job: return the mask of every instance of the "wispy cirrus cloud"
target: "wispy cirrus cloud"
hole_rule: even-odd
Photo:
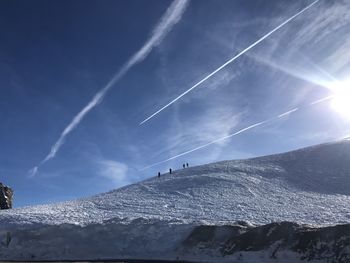
[[[161,164],[165,163],[194,152],[208,147],[210,146],[224,142],[236,136],[238,136],[251,130],[272,122],[277,121],[293,114],[301,110],[304,110],[317,104],[323,102],[327,101],[332,98],[332,96],[328,96],[317,100],[303,107],[297,107],[287,111],[281,113],[268,119],[263,120],[255,123],[243,128],[220,137],[216,137],[215,139],[199,146],[197,146],[189,150],[184,151],[166,159],[161,161],[156,162],[147,166],[146,166],[139,170],[142,171]]]
[[[132,182],[131,181],[129,177],[128,179],[127,173],[129,169],[127,165],[123,163],[112,160],[101,160],[97,162],[98,165],[97,174],[111,181],[114,185],[114,187],[120,187],[128,184]]]
[[[176,102],[198,87],[212,77],[232,63],[259,44],[286,25],[302,14],[320,1],[316,0],[294,15],[289,18],[279,25],[264,35],[256,41],[225,62],[225,63],[220,66],[203,78],[196,83],[184,92],[175,98],[152,114],[143,120],[140,124],[141,125],[147,122]]]
[[[65,142],[66,138],[79,124],[88,113],[95,107],[102,102],[106,94],[133,66],[143,61],[147,57],[154,47],[158,46],[173,27],[173,26],[179,22],[188,4],[188,0],[175,0],[168,8],[152,31],[151,35],[144,45],[128,60],[106,85],[98,92],[95,95],[89,103],[77,114],[63,131],[58,139],[51,148],[49,154],[36,166],[29,171],[29,176],[34,176],[38,171],[40,166],[56,156],[57,153],[61,147]]]
[[[310,45],[317,44],[322,44],[326,38],[330,37],[334,32],[344,27],[348,26],[350,19],[350,5],[348,1],[344,0],[338,1],[323,1],[321,5],[315,6],[316,10],[307,17],[308,22],[302,29],[295,33],[294,40],[293,44],[301,44],[297,46],[306,44]]]
[[[182,156],[186,155],[199,150],[205,148],[214,144],[220,143],[234,136],[236,136],[240,134],[262,125],[270,121],[271,120],[264,120],[266,121],[259,122],[239,130],[231,134],[219,138],[205,144],[186,151],[178,154],[169,158],[165,160],[154,163],[143,168],[139,171],[142,171],[155,166],[159,165],[178,158]]]
[[[191,113],[177,105],[174,107],[170,117],[169,127],[165,128],[160,135],[155,138],[156,145],[162,145],[161,149],[155,151],[152,158],[166,154],[176,154],[182,149],[204,143],[215,138],[229,134],[235,126],[239,123],[240,119],[247,109],[244,107],[238,107],[236,102],[241,100],[241,96],[235,91],[231,89],[228,96],[214,96],[216,89],[225,87],[230,90],[230,86],[236,84],[236,80],[240,74],[239,72],[232,73],[229,69],[225,69],[206,83],[206,89],[201,90],[197,90],[195,98],[200,100],[199,104],[191,100],[194,98],[190,96],[184,99],[188,107],[191,108]],[[167,74],[162,74],[162,80],[165,87],[172,84]],[[213,158],[219,153],[221,146],[223,147],[226,142],[222,142],[216,150],[212,152]],[[211,94],[210,100],[205,99]]]
[[[335,74],[345,66],[349,65],[350,56],[348,50],[350,46],[350,41],[348,36],[350,32],[349,28],[350,24],[350,2],[341,0],[339,1],[322,1],[314,7],[314,11],[305,16],[299,22],[302,26],[297,32],[292,28],[287,28],[273,38],[270,44],[261,52],[246,54],[258,61],[282,71],[292,76],[323,86],[328,81],[332,81],[331,74]],[[322,70],[316,67],[322,67]]]

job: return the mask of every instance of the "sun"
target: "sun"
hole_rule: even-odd
[[[343,116],[349,118],[350,120],[350,82],[341,82],[343,83],[338,83],[331,88],[334,93],[334,96],[331,101],[331,106],[333,110],[334,110]]]

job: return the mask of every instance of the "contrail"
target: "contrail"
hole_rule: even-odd
[[[299,110],[299,108],[295,108],[293,109],[279,115],[278,114],[278,118],[281,118],[291,114],[292,113],[298,110]]]
[[[302,108],[295,108],[291,110],[289,110],[269,119],[256,123],[240,130],[236,132],[220,138],[214,140],[210,142],[187,151],[181,153],[162,161],[157,162],[147,166],[138,171],[142,171],[177,158],[188,154],[201,149],[209,146],[216,143],[238,135],[254,128],[273,121],[278,120],[285,116],[292,114],[297,111],[303,109],[310,107],[318,103],[324,102],[328,100],[334,96],[327,96],[327,97],[317,100],[313,102]]]
[[[161,108],[141,122],[140,125],[141,125],[148,121],[155,116],[171,105],[191,91],[197,87],[208,79],[227,66],[254,47],[267,38],[275,32],[300,15],[307,10],[320,1],[318,0],[317,0],[312,3],[291,17],[275,28],[269,32],[252,44],[242,51],[226,62],[221,66],[212,72],[204,78],[195,84],[190,88]]]
[[[190,150],[184,152],[172,157],[167,159],[153,164],[145,167],[140,170],[141,171],[145,170],[152,167],[169,161],[198,150],[206,147],[216,143],[227,139],[254,128],[263,124],[271,120],[267,120],[249,126],[238,131],[229,135],[225,136],[215,140],[203,145]]]
[[[322,102],[329,100],[335,97],[334,93],[333,95],[328,96],[324,98],[317,100],[309,104],[310,106],[321,103]]]
[[[106,94],[128,71],[131,68],[135,65],[141,62],[147,57],[154,47],[158,46],[165,37],[171,30],[175,24],[179,22],[188,4],[188,0],[175,0],[168,8],[152,31],[151,35],[144,45],[128,60],[108,83],[105,87],[101,89],[85,107],[78,113],[64,130],[55,144],[51,147],[51,151],[49,153],[40,163],[40,164],[32,168],[29,172],[29,176],[34,176],[38,171],[39,167],[49,160],[55,157],[56,154],[65,141],[66,137],[76,128],[86,115],[97,105],[102,102]]]

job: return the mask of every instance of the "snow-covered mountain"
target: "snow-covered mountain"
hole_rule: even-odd
[[[224,161],[216,163],[178,170],[171,174],[164,174],[160,178],[154,177],[144,181],[89,198],[54,204],[28,207],[4,211],[0,211],[0,234],[3,239],[1,243],[4,248],[0,250],[0,258],[27,258],[34,255],[35,259],[82,257],[86,258],[101,257],[143,257],[150,254],[154,258],[178,258],[179,245],[200,225],[231,225],[240,220],[256,226],[273,222],[289,221],[300,224],[310,224],[320,226],[350,223],[350,140],[343,140],[286,153],[244,160]],[[31,249],[23,252],[23,245]],[[89,249],[91,243],[95,244],[93,249]],[[84,238],[90,240],[84,245]],[[122,240],[116,241],[116,235]]]
[[[114,218],[129,220],[139,218],[182,221],[186,222],[203,221],[214,224],[243,220],[261,224],[277,221],[291,221],[300,223],[319,224],[323,225],[350,222],[350,140],[344,140],[338,142],[320,145],[286,153],[245,160],[224,161],[175,171],[171,174],[164,174],[160,178],[154,177],[144,181],[89,198],[55,204],[21,208],[1,212],[0,219],[0,228],[6,227],[10,224],[57,224],[66,223],[84,225],[91,223],[99,223]]]

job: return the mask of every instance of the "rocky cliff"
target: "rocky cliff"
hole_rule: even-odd
[[[12,207],[13,190],[10,187],[6,186],[1,183],[0,184],[0,209],[11,209]]]
[[[292,259],[301,262],[310,262],[345,263],[350,263],[350,224],[339,225],[326,227],[315,227],[288,222],[273,223],[260,226],[252,226],[242,222],[236,225],[226,226],[199,226],[195,228],[182,244],[180,251],[188,257],[196,255],[211,255],[217,258],[229,259],[233,262],[247,262],[253,255],[257,258],[266,260],[277,261],[286,260],[286,255],[293,255]]]

